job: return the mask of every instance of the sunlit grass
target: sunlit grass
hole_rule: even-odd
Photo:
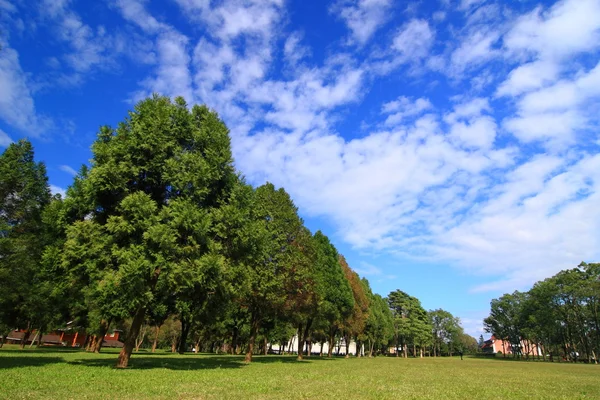
[[[314,357],[298,363],[293,356],[257,356],[252,364],[245,365],[242,357],[233,356],[156,354],[142,353],[134,354],[128,370],[117,370],[113,368],[117,353],[113,351],[98,355],[83,352],[48,349],[19,351],[14,347],[0,350],[0,398],[13,399],[304,399],[492,399],[519,398],[542,399],[600,399],[600,366],[531,362],[514,362],[491,359],[466,358],[462,361],[458,358],[399,359],[392,357],[332,359]]]

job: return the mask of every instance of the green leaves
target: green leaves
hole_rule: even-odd
[[[218,208],[227,204],[236,179],[233,167],[227,129],[215,113],[204,107],[195,107],[190,111],[181,97],[173,103],[166,97],[155,96],[137,104],[135,108],[116,130],[106,127],[102,128],[93,147],[94,156],[91,169],[83,173],[74,190],[81,198],[76,205],[89,207],[86,211],[78,210],[77,215],[86,215],[90,219],[70,229],[66,247],[65,262],[74,276],[84,281],[90,309],[103,309],[105,318],[127,314],[132,316],[158,298],[168,298],[167,293],[177,293],[183,299],[193,299],[190,291],[199,292],[212,289],[224,264],[214,253],[220,246],[213,230],[213,215],[218,214]],[[84,261],[91,256],[92,262]]]
[[[51,238],[50,231],[44,227],[44,211],[51,201],[44,163],[35,163],[32,144],[26,140],[21,140],[17,143],[11,144],[0,157],[0,324],[6,327],[25,326],[28,320],[38,325],[44,323],[46,311],[36,303],[43,299],[42,292],[47,293],[51,288],[43,282],[42,276],[44,272],[41,265],[44,249]]]

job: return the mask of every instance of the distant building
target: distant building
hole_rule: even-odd
[[[81,332],[71,329],[59,330],[61,329],[43,335],[39,338],[36,330],[31,331],[28,338],[25,340],[25,344],[30,344],[39,341],[42,345],[49,346],[81,347],[85,346],[88,336],[85,332]],[[114,332],[105,335],[103,339],[103,346],[110,347],[123,347],[123,343],[120,339],[121,331],[116,329]],[[25,330],[15,330],[6,336],[5,343],[12,344],[21,344],[25,337]]]
[[[500,351],[504,354],[517,354],[533,356],[540,356],[543,354],[540,346],[527,340],[521,340],[518,345],[513,345],[507,340],[497,339],[494,335],[481,346],[482,353],[495,354]]]

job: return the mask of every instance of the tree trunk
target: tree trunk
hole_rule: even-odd
[[[160,325],[157,325],[155,328],[155,336],[152,347],[151,351],[153,354],[156,350],[159,336],[160,330]]]
[[[31,349],[33,346],[36,340],[38,340],[38,344],[41,339],[41,328],[37,330],[36,334],[30,344],[29,348]]]
[[[20,345],[21,350],[22,349],[24,349],[26,343],[29,338],[31,332],[30,329],[30,324],[28,323],[26,331],[25,330],[23,338]]]
[[[130,357],[134,348],[136,338],[139,334],[140,329],[145,317],[146,307],[139,307],[134,317],[129,331],[127,335],[125,340],[124,345],[120,353],[116,364],[116,368],[127,368]]]
[[[237,345],[238,334],[238,330],[237,326],[234,326],[233,328],[231,346],[230,352],[233,356],[235,353],[235,352]]]
[[[302,355],[310,356],[309,351],[310,353],[308,342],[308,333],[312,324],[312,319],[310,318],[306,321],[306,325],[300,324],[298,326],[298,360],[302,360]]]
[[[424,354],[423,356],[423,349],[421,346],[420,351],[420,358],[423,358]]]
[[[251,327],[250,334],[247,351],[245,357],[245,362],[249,364],[252,360],[252,357],[254,349],[254,346],[259,327],[258,316],[253,312],[251,319]]]
[[[139,338],[136,338],[135,345],[135,352],[139,352],[139,349],[143,343],[144,339],[143,337]]]
[[[369,358],[372,358],[373,356],[374,341],[372,340],[370,340],[369,347]]]
[[[0,341],[0,348],[2,348],[6,340],[6,339],[8,336],[12,331],[8,331],[10,332],[6,333],[3,335],[1,340]]]
[[[323,347],[324,343],[321,339],[320,344],[320,352],[319,356],[322,357],[323,355]]]
[[[264,336],[263,341],[263,355],[268,355],[268,343],[267,338],[268,337]]]
[[[98,346],[98,336],[93,334],[91,342],[90,341],[89,345],[86,349],[86,351],[91,352],[95,352],[95,350]]]
[[[350,336],[349,334],[345,334],[344,336],[345,346],[346,347],[345,356],[344,358],[349,358],[350,356],[349,348],[350,342]]]
[[[329,335],[328,358],[331,358],[332,356],[332,355],[334,344],[335,330],[331,329],[330,330]]]
[[[108,333],[109,328],[112,321],[112,317],[107,320],[102,320],[100,325],[99,336],[95,343],[94,350],[92,350],[96,353],[100,353],[101,350],[103,345],[105,335]]]
[[[94,335],[88,335],[84,344],[84,347],[86,352],[90,352],[95,344],[96,336]]]
[[[187,339],[191,325],[191,321],[185,317],[185,316],[182,312],[181,318],[180,318],[182,326],[180,339],[178,349],[179,354],[185,354],[185,353],[187,349]]]

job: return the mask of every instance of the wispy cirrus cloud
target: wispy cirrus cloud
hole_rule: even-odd
[[[59,168],[62,171],[72,176],[76,176],[77,175],[77,171],[73,168],[67,165],[60,165]]]

